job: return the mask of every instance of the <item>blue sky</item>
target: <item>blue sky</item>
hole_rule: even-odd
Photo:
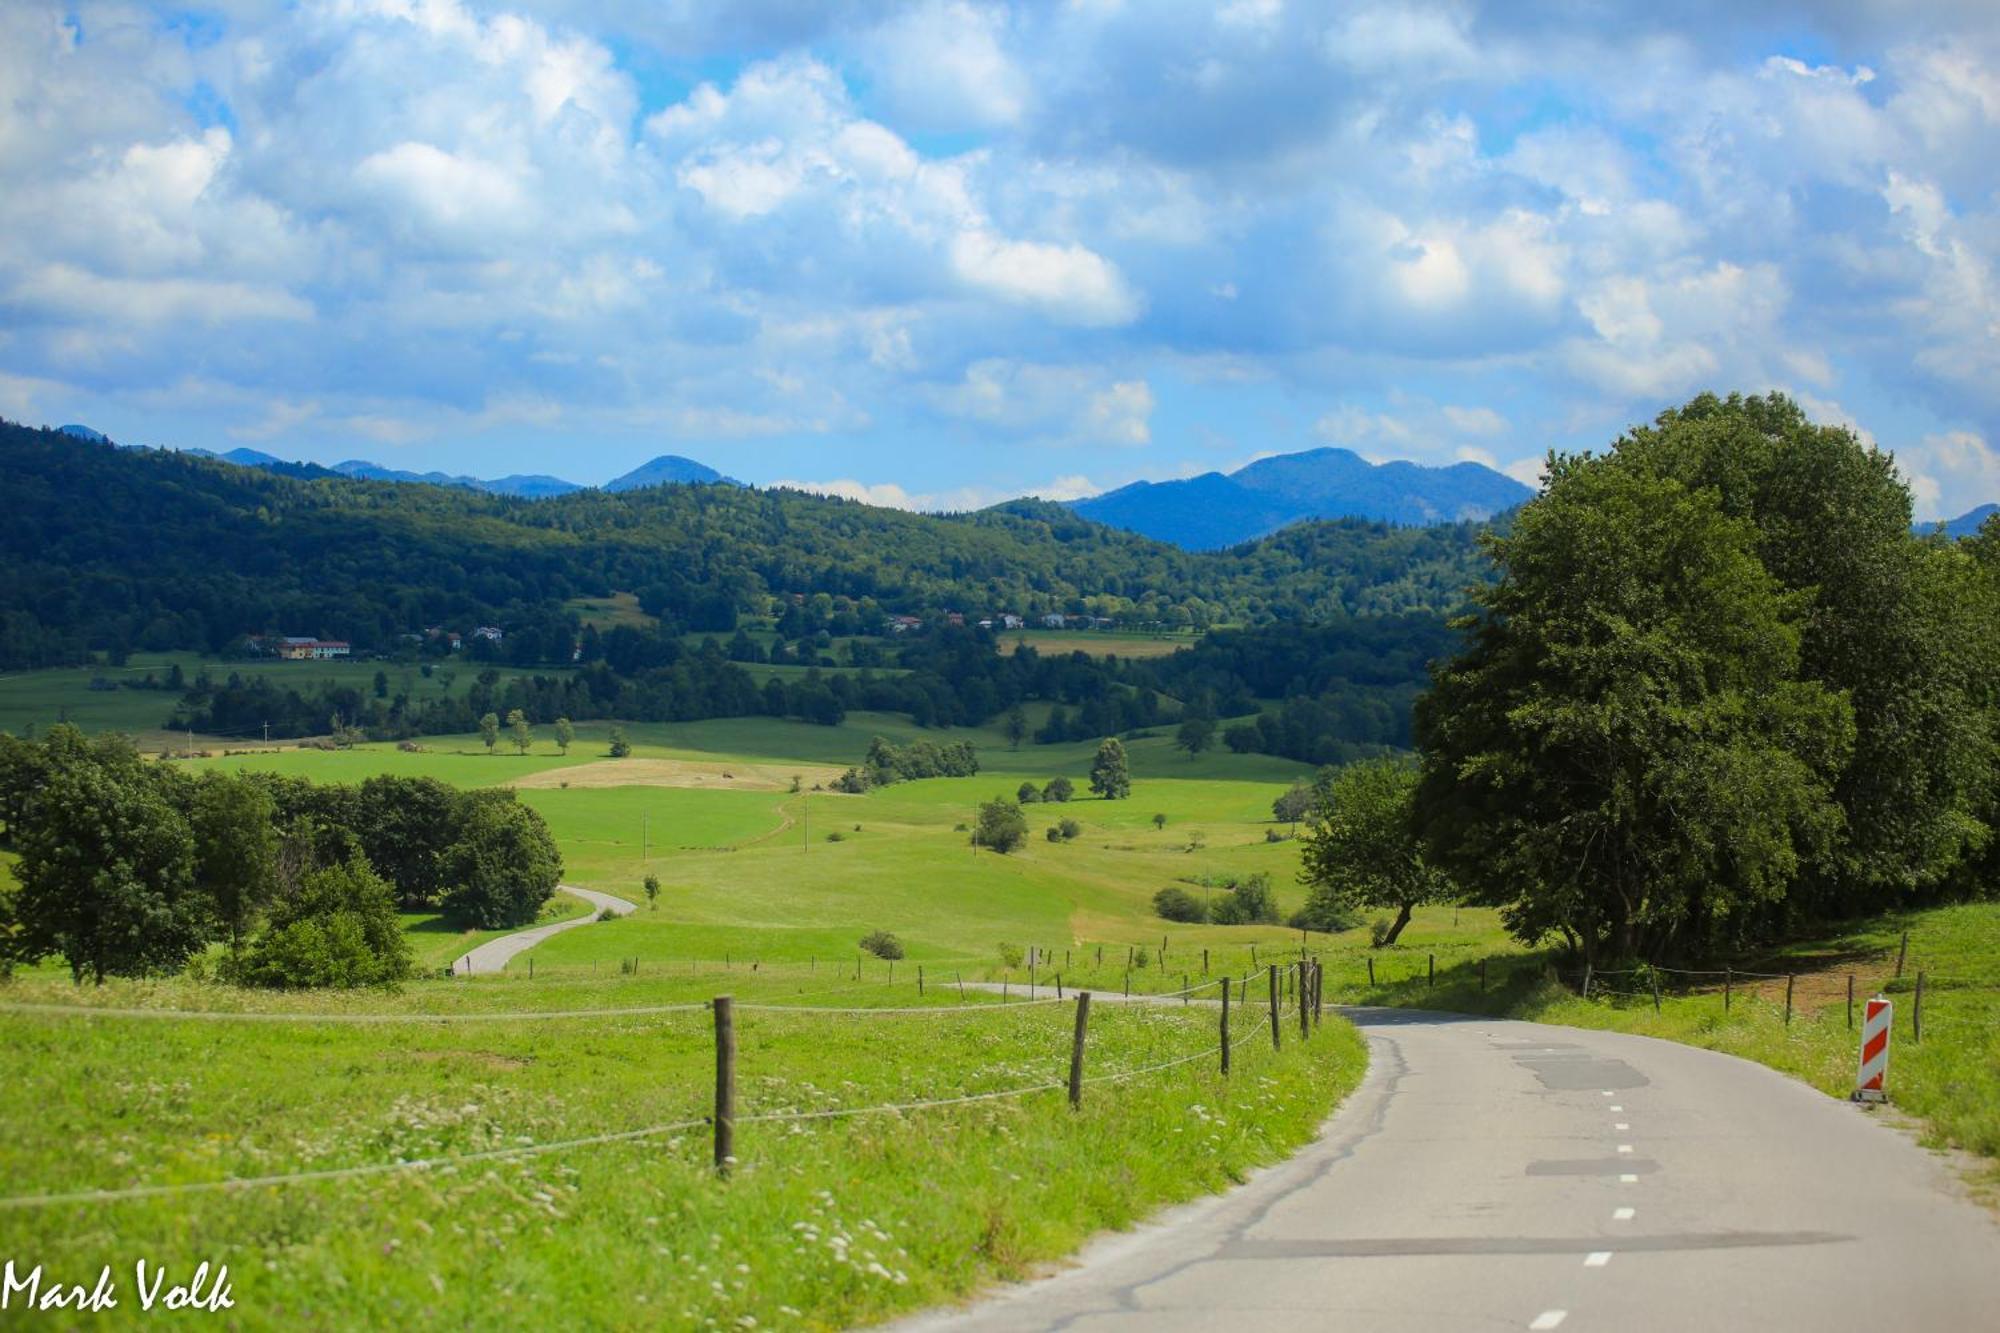
[[[14,1],[0,8],[0,415],[37,423],[86,422],[127,442],[265,450],[287,457],[604,481],[663,451],[691,455],[750,482],[808,484],[890,504],[962,508],[1025,492],[1066,497],[1324,444],[1436,463],[1471,457],[1532,480],[1546,450],[1592,447],[1701,389],[1781,390],[1896,452],[1926,518],[2000,499],[2000,13],[1992,3],[1293,3],[818,4],[623,0],[233,0],[202,6]]]

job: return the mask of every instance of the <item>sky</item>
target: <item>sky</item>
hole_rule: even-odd
[[[1895,453],[1926,520],[2000,498],[2000,8],[1989,0],[1408,3],[845,3],[835,0],[230,0],[194,6],[0,3],[0,416],[33,424],[86,423],[128,444],[262,450],[288,458],[603,482],[662,452],[689,455],[748,482],[798,484],[910,508],[968,508],[1026,492],[1061,499],[1331,443],[1375,459],[1478,460],[1534,483],[1546,451],[1594,448],[1700,391],[1781,391]]]

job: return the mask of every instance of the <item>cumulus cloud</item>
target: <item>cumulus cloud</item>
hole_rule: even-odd
[[[1867,428],[1953,513],[2000,488],[1966,440],[2000,439],[2000,13],[1977,3],[1796,7],[1782,39],[1758,7],[1704,7],[1701,20],[1624,0],[1586,15],[1480,0],[1325,7],[1261,0],[1206,7],[914,3],[634,7],[617,0],[315,0],[217,5],[193,23],[123,0],[18,0],[0,15],[0,346],[9,410],[230,431],[346,457],[357,441],[543,444],[609,430],[652,434],[727,451],[744,440],[954,441],[981,486],[1024,488],[1043,475],[996,446],[1021,442],[1121,450],[1119,468],[1163,470],[1222,436],[1291,448],[1317,437],[1440,463],[1464,455],[1527,473],[1548,446],[1590,446],[1694,390],[1792,386],[1814,413]],[[502,397],[544,408],[496,414]]]

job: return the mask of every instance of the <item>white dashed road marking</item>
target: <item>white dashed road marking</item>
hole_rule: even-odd
[[[1629,1154],[1634,1151],[1633,1146],[1629,1144],[1619,1144],[1616,1151],[1621,1154]]]
[[[1628,1122],[1616,1122],[1614,1128],[1620,1131],[1629,1130],[1630,1126]]]
[[[1601,1251],[1588,1254],[1583,1262],[1585,1267],[1600,1268],[1606,1266],[1612,1258],[1612,1252]]]
[[[1566,1318],[1567,1311],[1558,1309],[1545,1311],[1536,1317],[1527,1327],[1531,1330],[1553,1330],[1559,1328]]]
[[[1615,1210],[1613,1216],[1613,1221],[1631,1221],[1635,1216],[1635,1209],[1630,1207],[1622,1207]]]
[[[1621,1174],[1620,1179],[1621,1183],[1637,1183],[1639,1177],[1635,1174],[1628,1173]]]

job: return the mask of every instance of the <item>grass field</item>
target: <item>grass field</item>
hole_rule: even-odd
[[[244,998],[180,983],[119,985],[82,999],[145,1006],[235,1006],[298,1015],[308,1003],[350,1017],[586,1010],[585,1018],[351,1023],[0,1013],[13,1074],[0,1089],[0,1177],[10,1198],[113,1187],[160,1186],[372,1166],[652,1130],[627,1139],[450,1166],[224,1191],[0,1208],[0,1252],[32,1255],[53,1273],[94,1272],[108,1251],[146,1255],[185,1275],[199,1259],[228,1263],[241,1324],[329,1329],[359,1326],[841,1327],[954,1296],[1067,1252],[1095,1229],[1126,1224],[1161,1204],[1219,1188],[1302,1142],[1363,1069],[1359,1038],[1337,1021],[1274,1056],[1254,1006],[1238,1010],[1236,1071],[1218,1075],[1214,1010],[1097,1006],[1082,1111],[1046,1089],[958,1105],[826,1118],[824,1112],[1026,1089],[1059,1082],[1067,1067],[1070,1008],[944,1000],[915,1014],[869,1009],[890,996],[872,985],[808,998],[861,1009],[841,1014],[739,1009],[739,1164],[726,1182],[707,1167],[712,1041],[705,1012],[619,1012],[698,1000],[714,992],[714,977],[429,982],[398,996]],[[741,1004],[795,1002],[796,984],[736,973],[726,982]],[[77,999],[64,984],[16,983],[11,1002]]]
[[[1116,656],[1120,658],[1137,659],[1162,657],[1192,646],[1199,641],[1199,635],[1116,631],[1027,629],[1016,631],[994,631],[1002,652],[1011,652],[1017,643],[1025,643],[1043,655],[1065,655],[1080,651],[1094,657]]]
[[[378,670],[387,676],[391,695],[407,693],[414,701],[430,701],[464,693],[484,666],[465,660],[436,661],[428,678],[418,664],[365,661],[288,662],[271,659],[224,661],[188,653],[135,653],[124,667],[55,668],[0,676],[0,730],[20,735],[66,720],[88,731],[115,730],[131,733],[149,749],[179,738],[161,730],[181,698],[181,693],[167,689],[91,689],[94,679],[116,684],[142,682],[149,673],[163,684],[176,663],[190,684],[202,670],[221,682],[234,673],[246,679],[264,678],[306,693],[328,683],[370,692]],[[548,667],[528,671],[496,666],[504,681],[522,675],[561,675],[568,668]],[[208,738],[214,744],[254,738]]]

